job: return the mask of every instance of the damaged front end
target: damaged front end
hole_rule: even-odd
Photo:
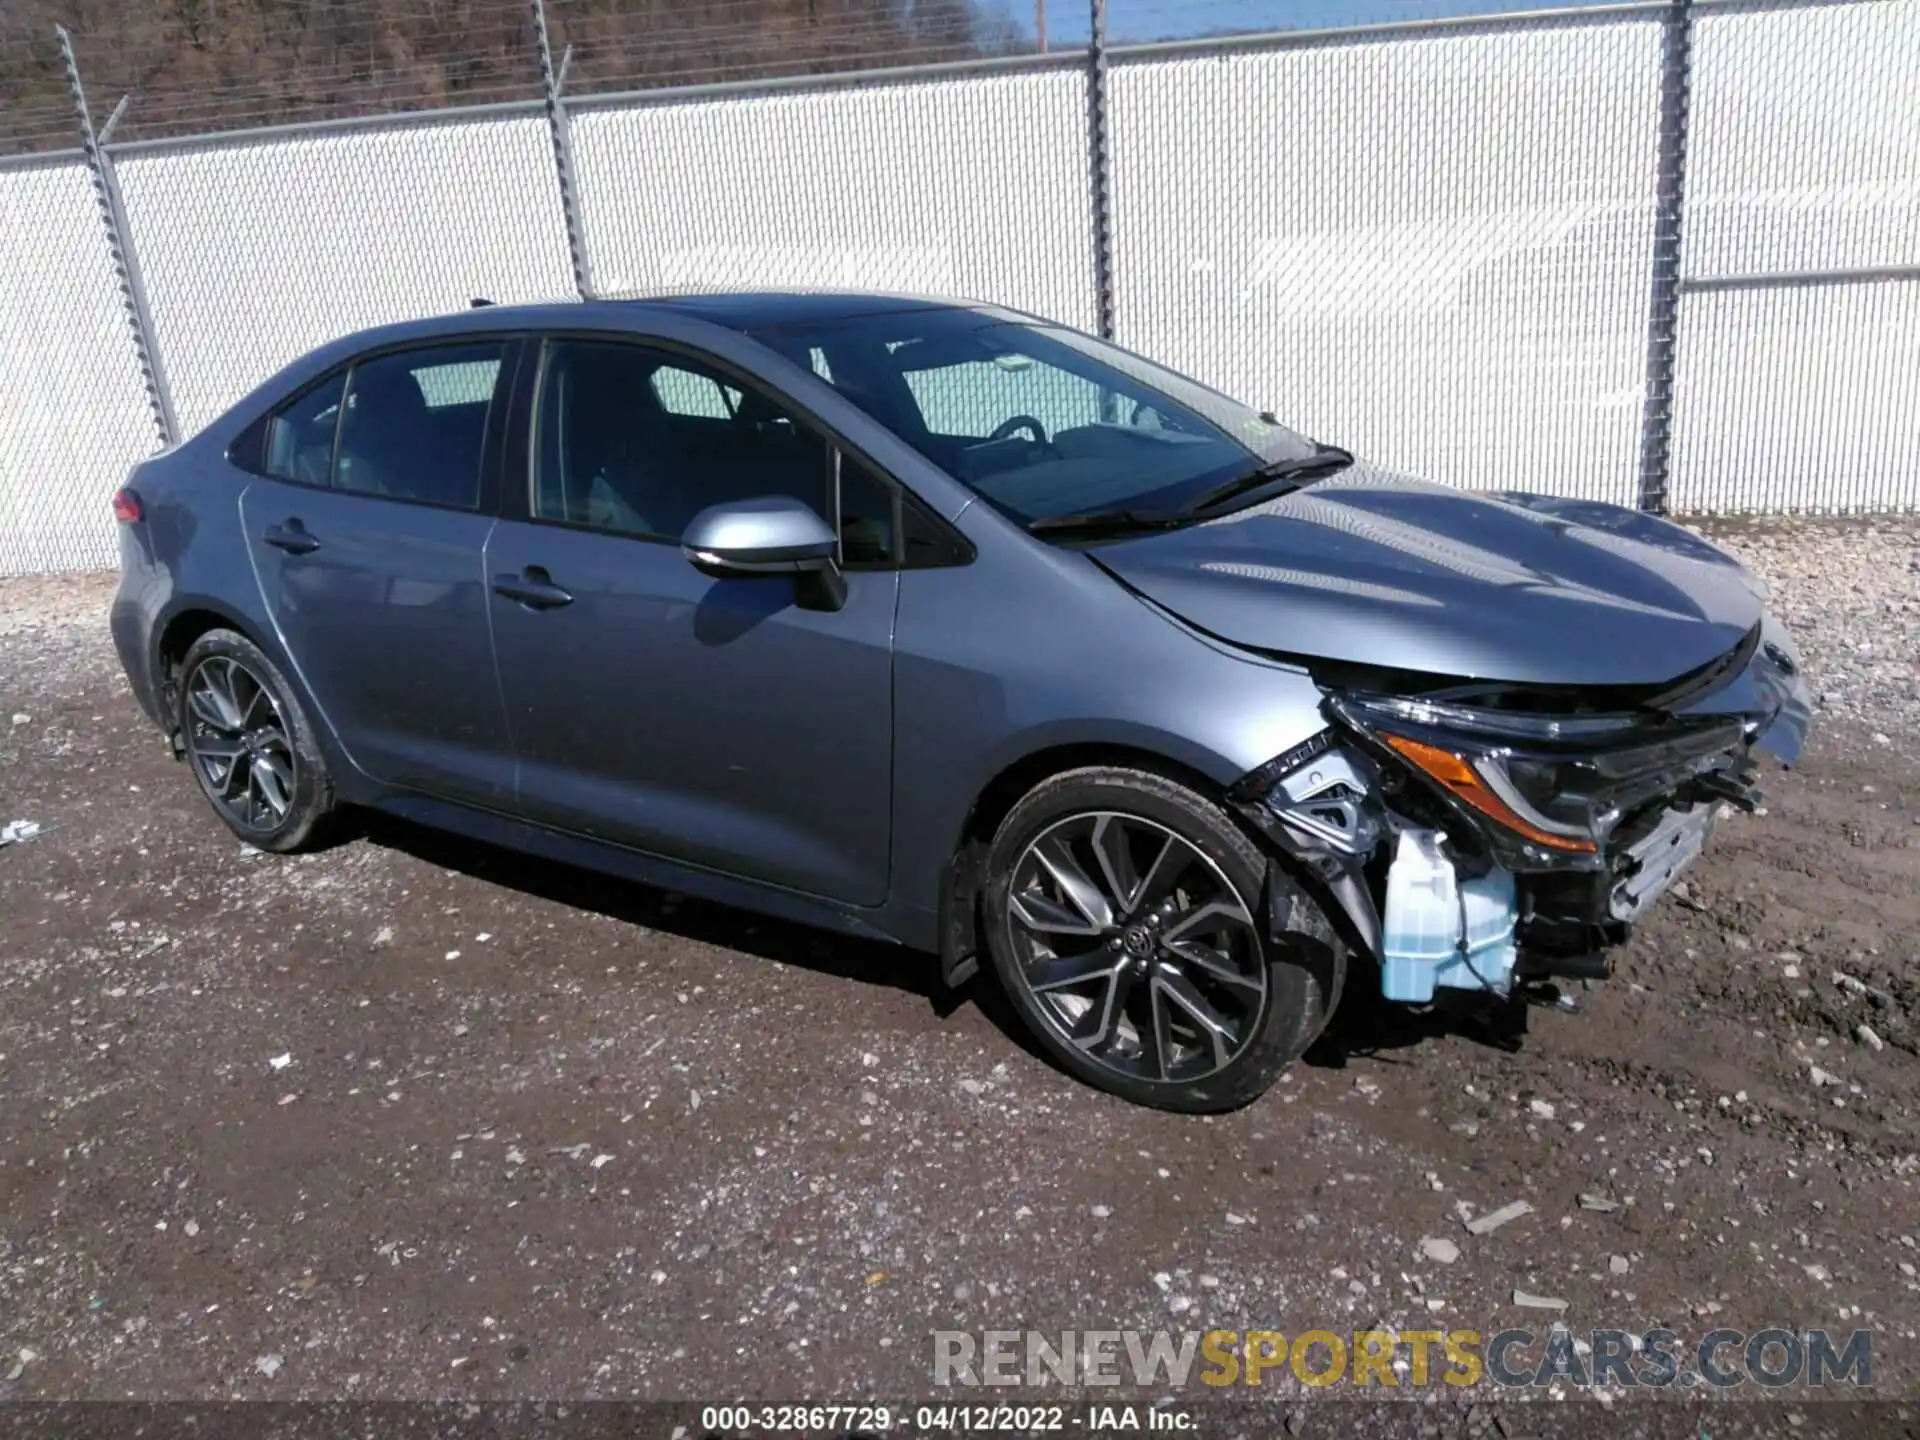
[[[1757,804],[1762,749],[1790,764],[1796,757],[1810,716],[1791,642],[1769,621],[1755,627],[1734,651],[1656,691],[1493,684],[1316,666],[1328,727],[1238,781],[1229,799],[1282,853],[1317,879],[1336,906],[1350,947],[1377,959],[1387,999],[1423,1004],[1439,989],[1478,990],[1505,997],[1553,978],[1602,979],[1610,970],[1609,952],[1704,849],[1724,806],[1751,811]]]

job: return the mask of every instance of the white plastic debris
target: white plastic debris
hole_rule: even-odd
[[[289,1067],[293,1063],[291,1053],[284,1053],[278,1056],[270,1058],[269,1063],[271,1070],[279,1071]]]
[[[43,827],[37,822],[24,819],[15,819],[0,828],[0,847],[32,840],[42,833]]]
[[[1525,1200],[1516,1200],[1496,1210],[1464,1222],[1467,1231],[1476,1236],[1485,1235],[1516,1219],[1533,1212],[1533,1207]]]
[[[1440,1264],[1451,1264],[1459,1258],[1459,1247],[1453,1241],[1438,1237],[1426,1237],[1419,1244],[1420,1253],[1427,1259]]]
[[[277,1374],[284,1364],[284,1358],[277,1354],[268,1354],[257,1358],[254,1363],[254,1368],[260,1373],[269,1378]]]
[[[1512,1302],[1516,1307],[1556,1311],[1564,1311],[1569,1303],[1563,1299],[1533,1294],[1516,1288],[1512,1293]]]

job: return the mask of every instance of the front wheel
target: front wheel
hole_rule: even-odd
[[[1265,855],[1220,807],[1184,785],[1145,771],[1102,767],[1067,772],[1045,781],[1014,807],[999,828],[988,856],[985,897],[988,950],[1003,987],[1041,1043],[1073,1074],[1135,1103],[1176,1111],[1211,1112],[1235,1108],[1261,1095],[1319,1032],[1338,988],[1345,958],[1314,899],[1298,890],[1286,911],[1304,932],[1272,940],[1264,919],[1269,870]]]

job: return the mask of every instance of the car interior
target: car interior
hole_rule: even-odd
[[[535,504],[537,516],[624,533],[677,538],[695,515],[709,506],[771,494],[790,495],[827,514],[833,451],[823,435],[797,421],[758,391],[727,385],[637,346],[563,342],[552,350],[541,394]],[[842,474],[842,522],[843,550],[850,561],[887,558],[891,508],[877,480],[851,469]],[[870,493],[848,496],[850,480]]]
[[[355,366],[350,378],[346,412],[340,428],[339,457],[334,483],[342,489],[386,497],[468,508],[477,505],[492,383],[502,355],[499,346],[462,348],[459,360],[444,352],[429,360],[416,353],[388,356]],[[422,373],[471,362],[476,350],[492,360],[479,398],[468,398],[474,386],[440,404],[430,404],[422,383]]]
[[[809,363],[842,393],[937,464],[1019,519],[1089,510],[1159,490],[1189,486],[1199,476],[1245,464],[1245,452],[1205,422],[1148,402],[1156,396],[1113,388],[1028,355],[991,349],[975,334],[923,335],[903,342],[842,334],[786,340],[774,332],[760,337],[798,363]]]

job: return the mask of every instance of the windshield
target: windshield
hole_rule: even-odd
[[[1199,384],[1086,334],[1036,322],[1010,322],[968,310],[943,308],[882,314],[757,331],[754,337],[816,373],[954,477],[1020,523],[1120,508],[1157,513],[1174,512],[1222,484],[1316,454],[1314,442]]]

